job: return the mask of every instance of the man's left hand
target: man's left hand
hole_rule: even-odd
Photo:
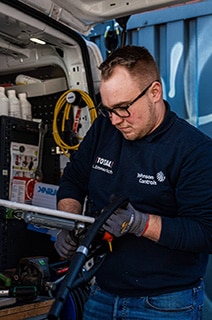
[[[120,237],[127,233],[131,233],[134,234],[139,237],[143,235],[148,226],[149,216],[149,215],[150,214],[137,211],[133,206],[129,203],[126,209],[122,209],[120,208],[118,209],[111,215],[103,226],[104,229],[111,234],[117,237]]]

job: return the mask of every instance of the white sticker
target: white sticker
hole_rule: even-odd
[[[67,102],[71,104],[73,104],[75,102],[76,98],[76,94],[73,92],[69,92],[66,97]]]

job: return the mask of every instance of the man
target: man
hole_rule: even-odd
[[[127,46],[114,51],[100,67],[101,73],[100,91],[102,103],[99,108],[100,114],[65,170],[60,185],[58,196],[58,209],[81,214],[84,197],[88,194],[91,204],[91,212],[99,211],[108,204],[111,194],[123,194],[128,196],[130,202],[126,209],[117,209],[105,223],[104,229],[115,236],[112,244],[113,248],[96,275],[96,284],[92,287],[90,297],[84,307],[84,320],[136,319],[191,319],[201,319],[203,303],[203,277],[207,264],[208,255],[212,248],[212,140],[172,112],[167,102],[163,100],[160,76],[156,63],[145,47]],[[77,247],[67,232],[61,231],[55,245],[61,256],[71,256]]]

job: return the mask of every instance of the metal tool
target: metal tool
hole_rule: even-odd
[[[42,167],[43,152],[44,146],[44,139],[46,134],[48,130],[48,128],[47,124],[43,125],[42,121],[39,125],[39,134],[38,151],[38,164],[36,169],[34,173],[34,177],[36,181],[42,181],[43,178]]]
[[[20,219],[24,218],[23,217],[23,212],[38,213],[52,217],[57,217],[61,219],[62,218],[70,220],[87,223],[93,223],[95,220],[95,218],[91,217],[67,212],[58,210],[50,209],[42,207],[20,203],[14,202],[8,200],[0,199],[0,206],[7,208],[13,209],[20,212]]]
[[[124,196],[118,196],[112,200],[114,201],[103,209],[100,214],[92,225],[90,225],[85,235],[70,262],[69,269],[58,291],[54,302],[49,312],[48,317],[49,320],[56,320],[60,319],[60,315],[68,295],[76,286],[76,283],[80,272],[88,257],[89,253],[90,247],[96,236],[99,231],[104,223],[117,208],[126,206],[129,200]]]

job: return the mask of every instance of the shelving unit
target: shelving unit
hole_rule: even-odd
[[[6,92],[9,90],[16,90],[16,93],[26,92],[28,98],[52,94],[58,92],[64,91],[68,89],[66,81],[67,80],[63,77],[59,78],[57,78],[41,81],[43,82],[24,85],[22,85],[10,86],[5,88]]]

